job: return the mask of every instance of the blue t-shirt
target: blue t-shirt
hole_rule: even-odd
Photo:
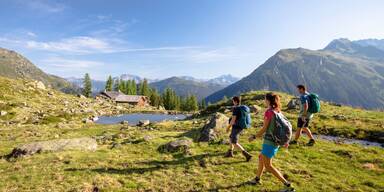
[[[299,117],[302,117],[304,111],[304,107],[305,103],[308,103],[309,106],[310,102],[309,94],[310,93],[306,92],[300,96],[300,110]],[[312,114],[307,111],[307,114],[306,118],[311,119],[313,116],[313,114]]]
[[[240,129],[242,128],[237,125],[237,121],[241,118],[241,113],[240,108],[239,106],[235,106],[233,109],[232,117],[233,116],[237,117],[236,118],[236,122],[233,126],[233,128]]]

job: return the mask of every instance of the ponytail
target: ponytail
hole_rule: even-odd
[[[274,110],[281,111],[281,106],[280,99],[279,95],[276,94],[272,92],[265,94],[265,99],[269,101],[270,105]]]

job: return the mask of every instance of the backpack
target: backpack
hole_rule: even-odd
[[[311,93],[310,93],[308,97],[309,99],[308,108],[308,112],[312,113],[316,113],[320,112],[321,106],[319,98],[317,94]]]
[[[291,124],[285,116],[281,113],[274,112],[275,116],[274,121],[275,119],[275,127],[272,132],[272,133],[273,134],[268,137],[278,145],[283,146],[287,144],[289,144],[290,141],[292,136],[292,126]]]
[[[252,123],[250,112],[250,111],[249,107],[245,105],[242,105],[238,107],[238,108],[240,112],[240,118],[236,121],[236,125],[241,128],[244,129],[250,128]]]

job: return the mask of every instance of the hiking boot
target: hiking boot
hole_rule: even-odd
[[[307,146],[313,146],[315,144],[315,140],[313,139],[311,139],[307,144]]]
[[[254,185],[260,185],[261,183],[260,178],[256,176],[255,178],[250,181],[249,180],[249,184]]]
[[[246,151],[242,151],[242,153],[246,159],[247,163],[248,162],[252,159],[253,156]]]
[[[295,192],[296,191],[292,186],[290,182],[288,182],[284,184],[286,188],[285,187],[284,192]]]
[[[288,144],[293,145],[297,144],[297,140],[293,140]]]
[[[225,155],[224,157],[229,158],[234,157],[233,150],[228,150],[228,151]]]

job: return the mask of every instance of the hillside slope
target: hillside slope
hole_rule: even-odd
[[[275,90],[285,92],[292,94],[296,94],[296,85],[300,84],[304,84],[309,87],[309,91],[314,92],[319,94],[321,99],[354,106],[376,109],[379,108],[384,109],[384,52],[373,47],[363,47],[343,39],[331,42],[326,49],[315,51],[301,48],[295,49],[285,49],[278,52],[245,78],[207,97],[207,101],[214,102],[220,100],[224,95],[229,96],[237,95],[243,92],[254,90]]]
[[[77,90],[73,85],[62,78],[44,73],[41,69],[38,68],[26,58],[14,51],[9,50],[0,48],[0,76],[17,79],[17,78],[30,79],[41,81],[46,85],[52,86],[53,88],[69,93],[73,93],[77,91]]]

